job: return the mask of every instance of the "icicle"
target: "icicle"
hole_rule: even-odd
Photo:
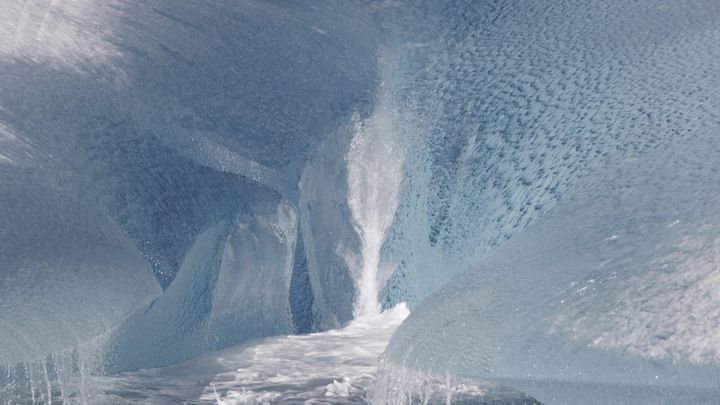
[[[42,363],[44,376],[45,377],[45,381],[47,392],[46,404],[51,405],[52,403],[52,388],[47,365],[47,361],[43,361]]]

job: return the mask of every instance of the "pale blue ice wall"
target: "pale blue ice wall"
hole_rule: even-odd
[[[428,127],[406,168],[405,198],[384,254],[400,266],[388,291],[388,301],[426,298],[399,329],[388,347],[378,389],[377,403],[406,403],[407,395],[423,396],[424,379],[462,377],[494,380],[526,392],[547,404],[717,403],[720,374],[718,296],[720,163],[720,4],[713,1],[649,1],[427,2],[417,12],[433,27],[420,43],[409,43],[398,75],[405,74],[397,96]],[[444,285],[450,275],[463,273]]]
[[[101,1],[74,0],[63,2],[7,1],[0,17],[0,97],[2,228],[0,266],[2,312],[23,325],[9,327],[3,318],[2,333],[34,334],[46,316],[74,322],[68,331],[53,329],[53,335],[33,349],[11,349],[12,356],[0,356],[0,364],[59,350],[104,332],[140,308],[110,339],[106,356],[119,368],[165,364],[193,354],[251,337],[335,324],[350,319],[353,292],[344,261],[320,256],[337,253],[323,244],[335,242],[310,230],[332,227],[351,236],[350,223],[324,225],[312,196],[301,197],[298,185],[305,166],[324,139],[335,136],[340,160],[351,133],[337,130],[354,113],[367,114],[377,82],[376,64],[377,42],[367,7],[361,3],[258,1]],[[306,181],[331,183],[342,181],[343,171],[320,169]],[[291,292],[292,272],[296,254],[304,264]],[[175,347],[161,348],[173,334],[187,337]],[[345,195],[332,195],[331,205],[343,206]],[[141,346],[143,357],[122,357]],[[160,285],[166,292],[149,307],[144,306],[160,292]],[[312,290],[312,299],[296,299]],[[299,308],[290,309],[290,295]]]
[[[408,132],[403,194],[395,223],[384,247],[384,260],[398,267],[386,293],[387,305],[404,300],[416,303],[542,215],[573,191],[585,175],[619,151],[639,154],[678,134],[684,135],[717,118],[714,52],[718,14],[717,2],[661,1],[646,0],[630,1],[461,1],[385,2],[377,13],[393,51],[395,67],[390,74],[397,107],[414,119],[413,131]]]
[[[386,351],[375,403],[405,403],[408,395],[423,395],[423,380],[458,378],[495,381],[529,394],[546,404],[715,404],[720,393],[720,291],[720,209],[716,201],[720,191],[720,121],[708,120],[701,129],[670,137],[657,146],[638,155],[617,153],[604,168],[587,177],[570,200],[558,204],[552,211],[425,300],[398,329]]]

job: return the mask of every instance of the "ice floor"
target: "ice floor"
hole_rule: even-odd
[[[201,356],[183,363],[164,368],[150,369],[107,377],[90,377],[86,383],[85,401],[89,404],[213,404],[314,403],[350,404],[366,402],[366,393],[374,380],[378,359],[394,331],[409,313],[404,304],[399,305],[377,316],[359,319],[342,329],[313,334],[275,337],[251,342]]]
[[[168,367],[148,369],[108,376],[79,376],[71,383],[80,389],[68,396],[65,403],[79,404],[218,404],[222,405],[253,404],[368,404],[375,383],[378,360],[395,330],[410,313],[404,303],[378,315],[362,317],[342,329],[305,335],[281,336],[257,340],[200,356],[185,362]],[[428,395],[422,398],[415,398],[417,403],[447,403],[449,399],[454,404],[537,404],[530,399],[484,383],[459,385],[454,383],[451,391],[446,390],[444,381],[427,385]],[[45,390],[40,381],[28,394],[24,404],[47,404]],[[54,386],[50,403],[64,403]]]

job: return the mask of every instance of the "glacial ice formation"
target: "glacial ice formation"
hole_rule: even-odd
[[[297,219],[295,211],[289,203],[281,203],[274,212],[263,213],[255,212],[250,219],[239,218],[231,223],[219,223],[200,234],[188,253],[175,280],[166,291],[147,308],[136,313],[120,326],[105,345],[105,371],[133,370],[146,367],[171,364],[206,351],[221,348],[237,342],[259,337],[292,333],[288,295],[295,249],[295,239],[297,232]]]
[[[130,315],[131,311],[147,303],[161,292],[150,267],[130,240],[108,216],[84,199],[80,189],[59,157],[36,145],[32,139],[13,129],[0,126],[0,225],[0,352],[0,364],[13,364],[23,361],[40,359],[58,349],[66,348],[104,333]]]
[[[423,387],[433,381],[493,381],[530,394],[545,404],[717,403],[720,368],[718,329],[718,244],[720,212],[715,203],[720,192],[720,152],[719,75],[720,8],[716,2],[560,2],[488,2],[446,6],[428,1],[417,13],[439,28],[427,43],[407,47],[405,64],[419,67],[398,87],[410,89],[398,99],[413,110],[418,99],[433,100],[425,114],[426,139],[406,157],[406,182],[396,220],[384,249],[384,258],[401,263],[387,291],[389,303],[404,298],[422,302],[395,334],[385,355],[374,401],[396,403],[428,394]],[[465,271],[445,286],[444,279]]]
[[[353,132],[338,130],[354,116],[364,119],[372,105],[377,78],[377,37],[366,4],[339,6],[323,1],[303,5],[278,1],[204,1],[188,3],[160,0],[147,2],[70,0],[65,2],[10,1],[0,14],[0,280],[0,364],[9,365],[68,350],[103,334],[99,355],[110,370],[166,364],[207,350],[257,336],[336,326],[351,319],[354,289],[344,257],[322,230],[326,224],[355,239],[352,222],[323,224],[323,202],[301,191],[309,185],[347,181],[344,172],[308,169],[322,162],[321,145],[336,143],[334,157],[343,162]],[[347,208],[346,195],[333,192],[329,197],[343,214]],[[187,337],[166,346],[173,334]]]
[[[612,156],[641,154],[678,136],[689,137],[696,131],[717,122],[718,21],[720,12],[717,1],[601,1],[462,1],[384,2],[379,15],[392,47],[397,68],[386,76],[393,89],[395,108],[416,121],[417,132],[405,135],[404,182],[396,217],[383,249],[381,260],[398,264],[385,295],[387,305],[406,300],[414,305],[519,232],[572,193],[582,179]]]
[[[606,167],[583,181],[573,198],[562,203],[536,223],[479,262],[476,267],[446,285],[418,307],[394,335],[386,354],[378,401],[396,403],[411,394],[414,381],[405,379],[408,370],[422,370],[424,374],[496,381],[529,394],[546,404],[715,403],[720,393],[720,358],[718,334],[719,307],[720,213],[715,199],[720,191],[720,140],[717,125],[685,137],[678,137],[638,157],[610,159]],[[391,391],[399,396],[382,397]]]
[[[720,136],[720,3],[714,0],[495,0],[345,1],[221,0],[173,1],[7,0],[0,15],[0,367],[0,396],[17,390],[26,374],[34,397],[44,377],[48,400],[55,396],[51,379],[92,357],[92,371],[111,372],[170,364],[251,338],[331,329],[406,301],[414,312],[400,328],[386,352],[373,400],[394,402],[425,394],[414,387],[437,378],[452,394],[451,381],[497,382],[532,395],[544,403],[672,401],[699,403],[718,396],[718,268]]]

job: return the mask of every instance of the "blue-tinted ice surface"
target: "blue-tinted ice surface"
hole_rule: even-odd
[[[135,314],[118,328],[106,344],[105,371],[131,370],[150,366],[171,364],[206,351],[225,347],[231,344],[257,337],[293,333],[288,298],[297,232],[297,216],[290,204],[281,204],[274,212],[254,213],[252,220],[245,222],[221,223],[200,234],[188,252],[176,279],[165,292],[146,309]]]
[[[720,91],[720,3],[714,0],[484,1],[192,1],[6,1],[0,22],[0,365],[32,360],[61,351],[64,355],[13,370],[27,370],[31,386],[69,362],[81,363],[92,351],[104,372],[167,364],[253,337],[330,328],[351,320],[359,268],[375,270],[385,308],[406,300],[415,311],[390,345],[374,399],[400,401],[415,382],[440,376],[449,382],[488,378],[536,396],[547,403],[669,401],[700,402],[718,379],[717,246],[718,146]],[[403,161],[399,196],[395,185],[401,156]],[[396,204],[398,209],[386,235],[384,230]]]
[[[160,293],[160,288],[154,278],[150,267],[130,240],[105,213],[86,201],[62,162],[29,139],[0,123],[0,264],[0,364],[9,364],[41,358],[50,353],[89,339],[107,331]]]
[[[487,379],[521,390],[548,404],[599,403],[716,403],[720,397],[719,306],[720,180],[719,52],[718,5],[714,3],[644,2],[559,2],[538,6],[509,2],[443,9],[448,26],[478,27],[442,40],[455,46],[450,53],[466,56],[429,65],[429,72],[440,71],[445,78],[433,94],[464,102],[441,104],[440,113],[457,117],[461,129],[437,134],[433,140],[469,132],[465,139],[439,142],[439,146],[460,148],[451,160],[445,152],[436,160],[451,173],[433,189],[433,179],[443,171],[429,170],[422,189],[434,191],[427,200],[446,209],[430,209],[420,204],[431,226],[418,226],[416,214],[397,221],[398,232],[416,229],[426,233],[431,255],[451,258],[430,262],[422,252],[419,259],[439,275],[428,279],[418,275],[424,265],[408,266],[401,281],[421,294],[432,289],[426,283],[453,271],[470,269],[440,289],[418,306],[392,339],[385,356],[376,400],[394,402],[423,394],[422,382],[434,378]],[[475,257],[501,238],[513,237],[481,259]],[[415,239],[401,232],[396,241],[415,247]],[[549,207],[550,211],[523,232],[517,232]],[[486,70],[476,78],[468,72]],[[483,95],[468,99],[462,93]]]
[[[417,131],[406,135],[405,180],[396,219],[385,244],[383,259],[398,266],[385,294],[389,304],[405,300],[416,303],[526,227],[575,190],[583,177],[612,156],[636,156],[678,137],[692,137],[697,130],[714,126],[718,120],[718,29],[720,7],[715,1],[599,1],[464,1],[384,2],[379,13],[393,46],[396,69],[390,74],[397,108],[415,118]]]
[[[498,381],[549,404],[596,403],[601,404],[716,403],[720,393],[719,319],[720,211],[715,201],[720,189],[720,139],[713,130],[695,132],[691,138],[679,137],[636,158],[610,159],[606,167],[585,179],[573,198],[561,204],[528,229],[482,260],[476,267],[446,285],[418,307],[395,334],[385,355],[383,392],[399,392],[415,383],[405,369],[422,370],[430,375],[469,377]]]
[[[348,218],[342,223],[323,213],[325,201],[316,199],[312,185],[343,182],[345,170],[305,170],[306,166],[323,164],[322,143],[330,137],[333,156],[342,163],[351,133],[336,130],[354,114],[367,115],[377,81],[377,40],[367,5],[353,3],[338,7],[334,2],[234,1],[181,2],[158,0],[146,2],[73,0],[65,2],[6,2],[0,21],[0,364],[12,364],[68,349],[115,328],[100,344],[104,366],[113,369],[167,364],[197,353],[253,337],[338,325],[352,318],[353,291],[346,264],[334,249],[338,240],[325,237],[327,228],[346,235],[352,248],[354,231]],[[345,195],[330,188],[323,198],[344,203]],[[302,263],[292,284],[295,261]],[[302,175],[306,195],[299,186]]]
[[[405,64],[417,67],[405,78],[406,94],[399,98],[431,124],[414,161],[410,158],[405,191],[394,228],[385,247],[386,258],[401,263],[388,292],[389,298],[419,300],[435,292],[418,306],[393,337],[385,356],[374,401],[394,403],[427,395],[429,380],[490,380],[523,391],[548,404],[716,403],[720,397],[719,279],[720,210],[716,204],[720,189],[719,30],[720,8],[716,2],[599,1],[600,2],[490,2],[443,5],[428,2],[417,12],[439,29],[405,52]],[[462,275],[442,287],[443,279],[464,271]],[[430,101],[417,107],[418,97]]]

